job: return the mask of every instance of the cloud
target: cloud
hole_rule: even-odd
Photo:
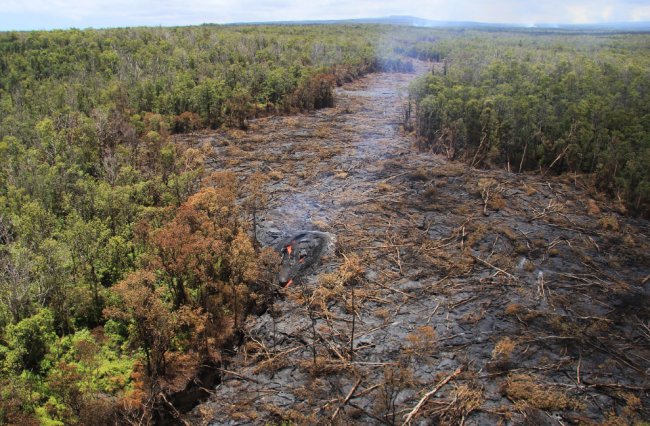
[[[650,21],[650,6],[644,6],[636,8],[632,16],[632,20],[635,21]]]
[[[39,28],[128,26],[139,25],[185,25],[211,22],[218,23],[263,21],[358,18],[397,15],[411,15],[436,20],[471,21],[530,24],[537,23],[576,23],[650,20],[650,7],[645,0],[496,0],[490,1],[466,0],[359,0],[354,2],[338,0],[128,0],[0,0],[0,29],[30,29]]]

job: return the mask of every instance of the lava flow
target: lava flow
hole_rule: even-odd
[[[287,244],[289,245],[285,246],[284,250],[287,254],[287,258],[292,264],[291,260],[291,256],[293,249],[292,245],[293,243],[292,241],[292,244]],[[294,279],[290,279],[284,284],[283,288],[287,288],[288,287],[292,284],[293,280]]]
[[[278,274],[278,278],[281,286],[286,288],[298,277],[305,274],[309,269],[319,259],[330,240],[326,234],[316,231],[304,231],[287,240],[278,247],[282,257]]]

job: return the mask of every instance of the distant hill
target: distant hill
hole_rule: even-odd
[[[460,28],[481,28],[485,29],[508,28],[514,29],[519,28],[559,29],[566,30],[635,31],[640,32],[650,31],[650,22],[628,22],[606,23],[576,24],[562,24],[544,23],[528,25],[524,24],[502,23],[493,23],[469,21],[452,21],[432,20],[411,16],[395,15],[385,17],[331,20],[311,20],[289,21],[247,22],[241,22],[229,24],[234,25],[246,24],[259,25],[271,24],[276,25],[306,25],[329,24],[374,24],[397,25],[421,27]]]
[[[650,31],[650,22],[613,22],[611,23],[601,23],[579,24],[560,24],[556,25],[550,24],[536,24],[535,28],[556,28],[565,29],[588,30],[600,30],[623,31],[638,31],[643,32]]]
[[[463,27],[467,28],[482,27],[517,27],[517,24],[497,23],[486,23],[471,21],[450,21],[432,20],[410,16],[400,16],[392,16],[376,18],[366,18],[345,20],[344,22],[361,23],[370,23],[396,25],[402,25],[424,27]]]

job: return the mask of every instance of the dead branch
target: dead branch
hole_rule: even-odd
[[[541,212],[537,211],[537,212],[530,220],[531,222],[537,219],[539,219],[546,216],[551,213],[557,212],[561,210],[562,206],[553,199],[550,199],[548,204]]]
[[[374,284],[384,289],[395,292],[407,297],[408,298],[413,299],[416,297],[398,289],[395,289],[382,284],[376,281],[373,281],[372,284]]]
[[[228,374],[239,378],[243,380],[250,381],[257,384],[262,384],[261,382],[253,378],[228,370],[222,368],[218,368],[218,370],[225,374]]]
[[[524,161],[525,158],[528,145],[528,142],[527,142],[524,148],[523,155],[522,153],[521,161],[519,167],[519,171],[517,172],[521,173]]]
[[[452,304],[448,306],[449,310],[455,309],[460,306],[470,302],[478,299],[480,297],[476,296],[472,296],[470,297],[462,300]]]
[[[544,276],[542,271],[539,271],[538,276],[537,285],[538,283],[538,288],[537,290],[538,296],[545,300],[546,297],[544,283]]]
[[[427,324],[429,324],[433,316],[437,313],[439,306],[440,308],[440,303],[439,301],[435,308],[429,316],[427,320]]]
[[[177,420],[182,424],[185,426],[189,426],[189,423],[183,419],[179,411],[174,406],[167,398],[164,392],[160,392],[159,394],[162,399],[170,408],[172,413],[176,420]]]
[[[378,383],[368,388],[363,390],[363,391],[352,397],[349,399],[356,399],[364,396],[370,393],[376,389],[384,385],[380,383]]]
[[[603,388],[622,389],[630,391],[637,391],[646,392],[650,390],[650,386],[636,386],[626,385],[615,383],[589,383],[583,379],[583,383],[584,383],[590,388]]]
[[[386,420],[381,418],[370,412],[364,408],[358,405],[353,403],[349,403],[350,406],[359,410],[369,417],[374,419],[380,423],[385,424],[389,424]]]
[[[474,166],[482,161],[483,158],[478,159],[478,162],[477,159],[479,154],[483,149],[485,142],[487,139],[488,134],[484,133],[481,140],[479,144],[479,146],[470,164],[470,167],[474,167]]]
[[[558,161],[562,158],[570,146],[571,145],[567,145],[563,151],[558,155],[548,168],[542,175],[542,178],[544,178],[548,172],[556,163]]]
[[[358,365],[377,366],[397,366],[400,364],[397,362],[366,362],[357,361],[350,363],[353,365]]]
[[[471,254],[470,255],[471,257],[483,264],[495,270],[500,273],[502,273],[508,277],[518,282],[518,278],[502,269],[497,267],[482,259],[478,257]]]
[[[359,385],[362,382],[362,378],[359,378],[355,384],[351,389],[342,403],[338,406],[333,415],[331,419],[332,423],[335,420],[341,408],[343,408],[349,401]]]
[[[440,382],[430,391],[425,394],[419,401],[413,409],[405,416],[405,420],[402,425],[410,425],[414,417],[425,403],[426,403],[428,399],[438,391],[446,384],[461,373],[462,369],[460,366],[455,371]]]

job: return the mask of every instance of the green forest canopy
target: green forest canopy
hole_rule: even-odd
[[[417,130],[435,150],[448,154],[450,158],[463,158],[475,165],[498,165],[519,171],[553,167],[554,172],[593,173],[599,189],[624,201],[634,214],[650,215],[650,35],[549,33],[531,34],[525,32],[491,33],[468,32],[433,44],[436,53],[445,57],[444,67],[422,79],[410,90],[417,106]],[[427,46],[421,46],[425,55]]]
[[[264,176],[243,183],[227,173],[205,174],[203,167],[207,147],[187,147],[171,142],[170,134],[207,127],[230,126],[245,127],[248,119],[259,114],[284,113],[333,105],[333,87],[378,68],[405,69],[409,66],[390,55],[377,56],[376,42],[386,31],[380,26],[265,26],[231,27],[204,26],[187,28],[148,28],[0,33],[0,423],[70,424],[126,421],[130,418],[147,418],[170,382],[185,384],[200,365],[218,360],[220,345],[229,338],[252,298],[262,304],[275,261],[271,252],[254,250],[250,237],[247,211],[254,203],[236,201],[254,194]]]

